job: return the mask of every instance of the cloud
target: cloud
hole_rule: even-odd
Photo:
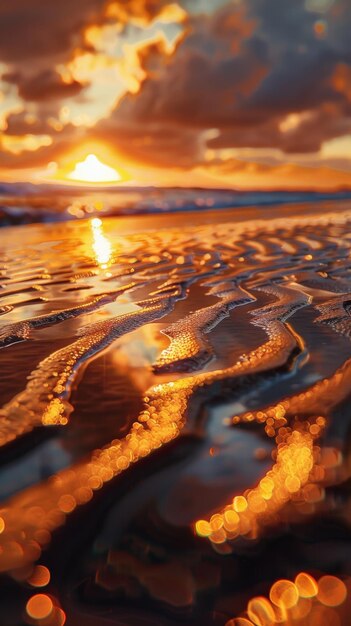
[[[179,0],[179,9],[169,0],[61,0],[55,3],[42,0],[15,0],[0,4],[0,61],[8,65],[2,79],[16,86],[25,110],[8,116],[8,135],[50,135],[53,145],[39,148],[35,158],[37,162],[57,158],[78,141],[99,139],[111,144],[124,158],[160,167],[190,169],[199,166],[210,171],[209,158],[213,168],[221,172],[230,166],[221,153],[231,150],[256,149],[258,157],[256,174],[270,171],[259,161],[260,151],[278,150],[292,161],[296,155],[317,154],[326,141],[351,134],[351,50],[349,42],[351,23],[351,5],[349,0],[234,0],[226,2],[222,0]],[[94,109],[94,98],[107,100],[106,93],[114,89],[118,96],[110,102],[108,110],[95,104],[99,114],[95,126],[78,130],[60,119],[62,103],[72,102],[75,111],[87,104]],[[172,20],[178,21],[182,28],[174,46],[167,47],[166,29]],[[133,88],[129,88],[125,76],[118,75],[114,37],[119,45],[118,54],[124,54],[124,71],[133,77]],[[84,59],[99,59],[94,76],[81,76]],[[107,37],[110,48],[102,50],[103,32]],[[248,169],[248,165],[233,162],[232,167]],[[294,173],[302,178],[306,175],[294,165]],[[20,158],[22,164],[30,159],[25,153]],[[132,61],[123,47],[127,42]],[[8,160],[9,167],[16,166],[11,156]],[[281,177],[281,165],[274,164]],[[143,43],[140,32],[146,35]]]
[[[212,16],[200,16],[189,20],[188,34],[178,46],[172,58],[166,64],[159,50],[152,47],[144,50],[143,67],[149,73],[138,94],[126,96],[119,106],[115,117],[141,122],[174,123],[181,125],[202,128],[207,128],[230,125],[237,111],[259,84],[269,69],[266,57],[266,47],[252,35],[254,31],[254,21],[248,18],[244,9],[231,4]]]
[[[269,70],[265,57],[265,51],[255,39],[247,39],[255,30],[255,21],[246,16],[244,8],[230,5],[210,16],[201,15],[189,18],[187,32],[171,57],[166,58],[162,42],[156,42],[142,48],[139,52],[140,65],[146,76],[138,92],[124,97],[109,117],[96,125],[94,132],[99,138],[110,138],[117,148],[132,158],[163,166],[189,167],[203,160],[204,142],[203,131],[214,126],[230,127],[239,101],[247,98]]]
[[[295,163],[274,160],[270,163],[249,161],[238,159],[227,159],[225,162],[213,161],[203,168],[213,177],[213,181],[229,187],[248,189],[294,189],[307,190],[318,189],[326,191],[332,191],[344,188],[350,188],[350,162],[342,164],[344,169],[338,170],[338,163],[334,161],[319,161],[311,164]]]
[[[57,57],[68,58],[74,47],[84,47],[84,30],[91,25],[99,25],[117,20],[125,23],[134,18],[142,19],[146,23],[154,18],[164,6],[171,3],[164,0],[120,0],[116,2],[105,0],[62,0],[55,2],[44,0],[12,0],[0,3],[0,57],[2,61],[10,64],[25,61],[43,61],[43,58]]]
[[[206,147],[215,150],[244,147],[277,148],[288,154],[317,152],[328,139],[351,132],[351,98],[350,81],[351,51],[344,37],[345,22],[351,26],[351,11],[343,1],[332,3],[327,11],[328,23],[323,37],[316,33],[315,25],[320,16],[320,10],[306,10],[306,2],[283,3],[279,0],[249,0],[245,3],[230,3],[211,15],[189,15],[186,35],[178,45],[173,56],[165,61],[164,52],[157,46],[144,47],[140,62],[147,76],[138,93],[126,95],[118,104],[111,116],[97,125],[96,132],[105,135],[107,128],[113,141],[130,155],[153,162],[165,151],[164,136],[178,134],[176,159],[181,151],[184,158],[187,152],[196,159],[193,164],[201,162]],[[145,141],[142,151],[136,133],[152,135],[152,140]],[[130,145],[120,138],[120,132],[125,136],[125,128],[129,128],[132,138]],[[207,139],[207,147],[204,138],[210,129],[217,129],[217,136]],[[172,160],[173,142],[169,142],[169,158],[162,159],[165,164]],[[189,152],[189,129],[198,133],[197,141],[193,135]]]
[[[318,108],[271,118],[263,122],[244,126],[238,125],[230,129],[222,129],[217,136],[212,138],[207,141],[208,148],[214,150],[221,150],[231,148],[274,148],[279,149],[288,154],[314,153],[318,152],[325,141],[351,133],[351,117],[347,115],[341,115],[339,106],[322,105]]]
[[[72,97],[79,93],[81,86],[75,81],[64,83],[59,77],[53,68],[58,65],[67,63],[78,54],[95,51],[85,35],[90,26],[97,28],[111,23],[118,24],[125,29],[134,19],[140,24],[147,24],[167,6],[173,4],[167,0],[120,0],[116,3],[112,0],[62,0],[55,2],[44,0],[12,0],[11,3],[0,2],[0,62],[6,64],[8,70],[4,72],[3,79],[18,86],[20,97],[27,101],[37,101],[53,98],[59,99]]]
[[[73,127],[68,134],[61,133],[57,138],[56,141],[50,144],[33,151],[26,148],[26,140],[27,134],[15,136],[8,136],[9,138],[13,137],[16,142],[20,143],[22,137],[24,149],[15,153],[5,150],[3,146],[3,139],[0,138],[0,167],[5,169],[15,169],[41,167],[46,166],[49,162],[54,161],[59,158],[70,152],[80,139],[79,133]]]
[[[1,2],[0,7],[0,59],[9,64],[25,61],[35,61],[53,57],[66,57],[74,45],[79,45],[81,41],[81,35],[86,25],[98,23],[101,19],[101,14],[105,4],[105,0],[86,0],[82,3],[78,0],[61,0],[57,2],[48,2],[44,0],[13,0],[9,2]]]
[[[202,157],[202,141],[196,129],[186,128],[180,128],[173,126],[157,124],[150,124],[146,126],[142,124],[116,124],[114,119],[110,118],[97,125],[93,132],[93,138],[111,143],[121,155],[126,157],[130,160],[164,168],[173,168],[188,169],[193,167]]]
[[[59,100],[77,95],[80,93],[84,86],[79,82],[75,80],[68,82],[64,82],[58,73],[51,69],[47,69],[31,77],[25,76],[21,72],[5,73],[2,78],[7,82],[17,85],[18,89],[18,95],[26,101],[36,101],[36,102],[52,100]]]

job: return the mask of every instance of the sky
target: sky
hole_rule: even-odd
[[[298,188],[335,189],[351,185],[351,0],[180,0],[176,2],[165,0],[0,0],[0,180],[37,181],[65,180],[76,164],[92,153],[104,163],[117,169],[123,184],[205,186],[249,189]]]

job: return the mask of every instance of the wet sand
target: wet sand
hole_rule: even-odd
[[[3,229],[0,233],[0,399],[0,500],[0,570],[2,574],[1,604],[8,626],[23,624],[68,625],[204,624],[220,626],[245,612],[248,599],[266,594],[278,579],[294,580],[298,572],[309,572],[318,581],[325,575],[339,576],[348,586],[351,573],[349,470],[351,349],[350,339],[351,277],[351,206],[346,202],[226,210],[126,218],[111,218]],[[317,599],[281,617],[280,623],[347,626],[348,598],[332,605]],[[51,572],[40,589],[31,583],[40,572]],[[26,604],[36,594],[43,594],[34,608]]]

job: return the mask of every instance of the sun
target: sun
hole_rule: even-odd
[[[124,177],[114,168],[102,163],[96,155],[91,153],[87,155],[83,161],[76,163],[73,171],[68,174],[67,178],[74,181],[92,183],[107,183],[120,182]]]
[[[89,187],[123,185],[131,180],[131,176],[129,171],[125,169],[124,164],[126,160],[124,156],[120,154],[112,147],[102,142],[95,140],[90,140],[74,147],[70,152],[62,153],[59,157],[58,162],[52,162],[48,164],[47,169],[46,180],[55,181],[69,185]]]

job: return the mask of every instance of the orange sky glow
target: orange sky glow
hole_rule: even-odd
[[[67,184],[98,184],[223,187],[249,189],[334,189],[351,187],[351,63],[348,32],[351,25],[351,10],[346,0],[297,0],[293,16],[278,3],[275,12],[267,1],[215,0],[141,1],[88,0],[83,5],[77,0],[65,0],[49,7],[45,0],[14,0],[10,6],[0,6],[0,179],[4,181],[59,182]]]

